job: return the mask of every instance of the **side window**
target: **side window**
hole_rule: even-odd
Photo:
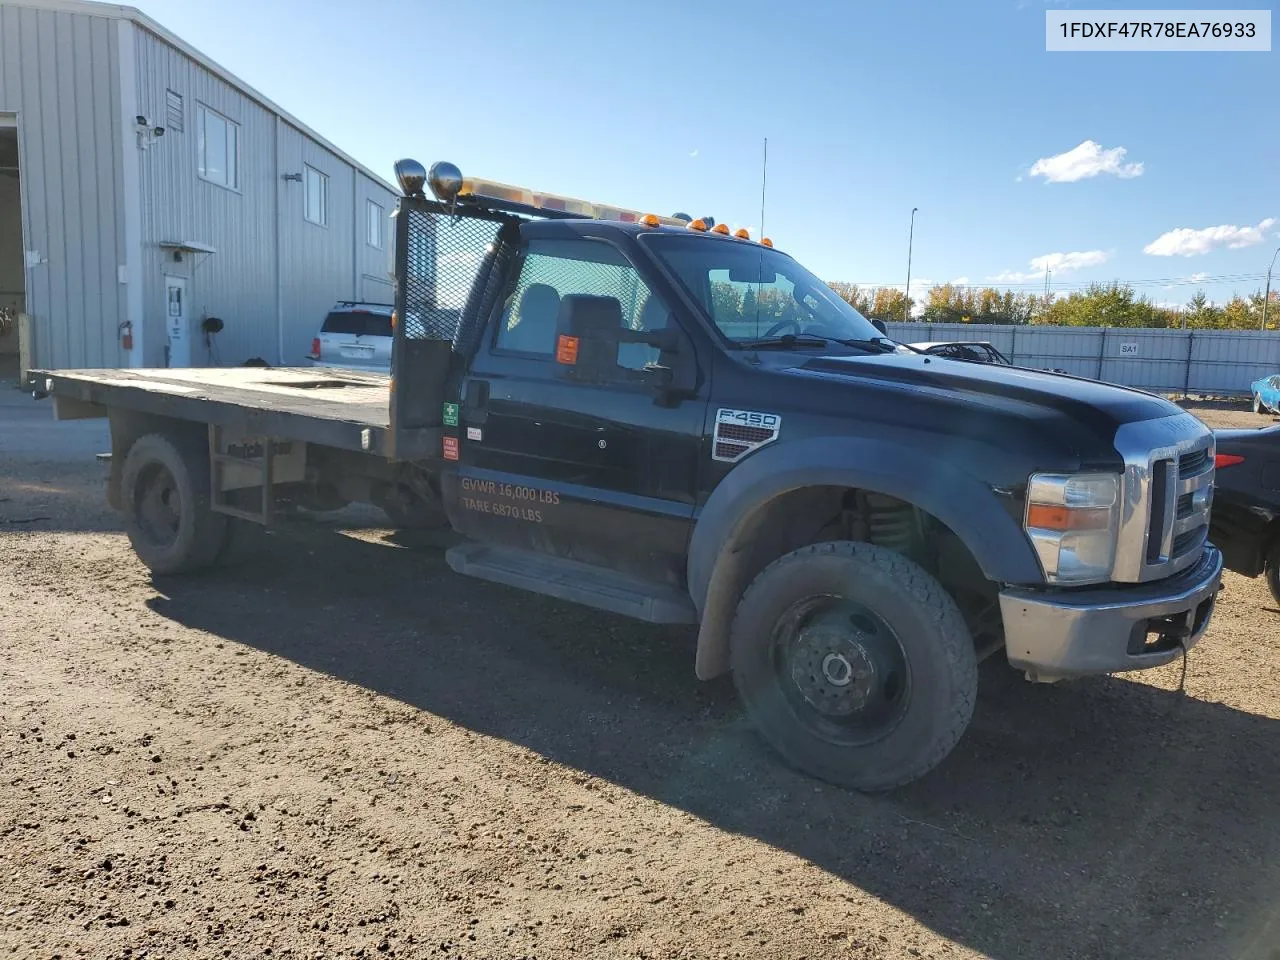
[[[623,325],[634,330],[653,330],[667,327],[670,318],[666,306],[647,286],[634,268],[616,249],[601,240],[534,240],[527,245],[517,283],[503,306],[494,344],[497,349],[550,359],[555,344],[557,316],[563,296],[582,294],[611,297],[618,301]],[[658,359],[658,349],[645,344],[621,344],[618,365],[639,370]]]
[[[327,196],[328,178],[325,174],[309,165],[304,164],[304,217],[307,221],[324,227],[327,223]]]
[[[232,189],[239,189],[238,172],[238,124],[201,103],[197,103],[197,122],[198,132],[197,145],[199,177],[209,182]]]

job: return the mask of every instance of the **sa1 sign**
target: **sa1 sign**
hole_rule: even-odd
[[[1135,341],[1128,341],[1119,343],[1119,352],[1120,356],[1135,356],[1139,355],[1139,343]]]

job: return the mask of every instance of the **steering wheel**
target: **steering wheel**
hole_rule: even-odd
[[[772,337],[778,334],[784,329],[788,327],[792,327],[797,335],[801,332],[800,321],[794,317],[786,317],[771,326],[764,334],[765,337]]]

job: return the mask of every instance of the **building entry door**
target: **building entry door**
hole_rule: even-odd
[[[191,349],[186,290],[186,278],[165,275],[164,279],[165,293],[165,308],[167,339],[168,367],[191,367]]]

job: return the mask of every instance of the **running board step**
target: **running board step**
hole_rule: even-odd
[[[653,623],[690,624],[697,622],[696,610],[688,596],[673,587],[648,582],[600,567],[523,550],[478,543],[467,543],[452,548],[446,552],[447,562],[455,572],[574,602]]]

